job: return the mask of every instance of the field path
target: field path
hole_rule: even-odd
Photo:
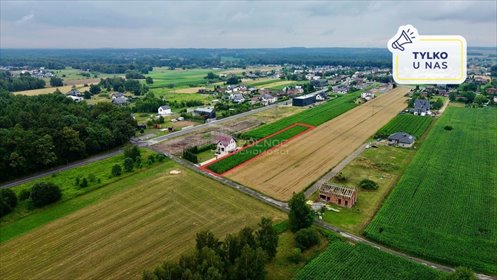
[[[226,176],[231,179],[280,200],[288,200],[294,192],[299,192],[317,180],[355,150],[377,131],[407,106],[405,94],[410,90],[405,87],[398,87],[365,104],[355,108],[320,126],[299,138],[282,146],[270,154],[264,155],[240,168],[229,172]]]

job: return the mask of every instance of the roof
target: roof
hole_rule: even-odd
[[[296,97],[293,98],[296,99],[304,99],[313,98],[314,96],[314,99],[316,95],[315,93],[311,93],[311,94],[304,95]]]
[[[224,135],[220,134],[222,135],[216,135],[215,139],[216,143],[219,143],[226,147],[227,146],[228,146],[232,139],[233,141],[234,139],[234,138],[228,135]]]
[[[212,113],[214,110],[214,108],[210,107],[200,107],[198,108],[197,108],[193,111],[197,112],[208,113]]]
[[[321,187],[320,192],[325,194],[338,196],[350,199],[356,191],[355,188],[351,187],[337,185],[333,185],[323,184]]]
[[[430,110],[430,104],[428,100],[424,99],[417,99],[416,101],[415,99],[414,108],[416,110],[426,111]]]
[[[159,109],[165,110],[169,110],[171,108],[167,105],[162,105],[164,106],[160,106]]]
[[[398,133],[391,134],[388,138],[388,140],[393,141],[397,141],[400,143],[410,144],[414,143],[414,142],[416,138],[413,136],[404,132],[396,132]]]
[[[266,99],[273,99],[274,97],[272,95],[268,94],[262,94],[261,98]]]
[[[128,99],[125,97],[117,97],[113,99],[112,102],[112,103],[117,104],[124,104],[128,103]]]

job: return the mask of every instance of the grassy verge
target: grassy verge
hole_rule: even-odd
[[[295,126],[277,134],[243,150],[238,152],[219,161],[216,162],[206,167],[210,170],[219,174],[223,173],[248,160],[280,144],[284,141],[303,132],[310,128],[302,126]]]

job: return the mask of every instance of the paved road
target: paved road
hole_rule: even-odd
[[[310,187],[304,192],[304,193],[307,199],[308,198],[320,188],[320,186],[329,181],[333,177],[339,173],[344,167],[361,154],[365,149],[367,145],[368,144],[363,144],[357,149],[343,160],[336,166],[317,181]]]
[[[291,104],[291,100],[285,101],[262,107],[221,119],[188,128],[161,136],[146,140],[137,142],[135,143],[141,146],[150,146],[169,139],[187,134],[192,132],[211,127],[231,121],[244,117],[252,115],[257,113],[262,112],[280,105],[284,105]],[[322,93],[326,91],[326,89],[325,89],[314,92],[314,94]]]
[[[429,261],[419,258],[411,256],[407,254],[384,246],[356,235],[340,229],[324,222],[321,220],[315,220],[315,224],[321,227],[334,232],[353,242],[362,242],[368,245],[376,248],[384,252],[398,256],[430,267],[445,272],[449,272],[454,271],[454,268]],[[216,176],[210,173],[200,169],[195,165],[182,159],[169,154],[164,154],[180,164],[189,168],[195,172],[202,174],[220,182],[221,183],[249,195],[262,202],[277,208],[285,212],[289,211],[288,203],[279,201],[223,177]],[[358,155],[364,150],[365,144],[353,153],[358,154],[354,157],[349,156],[345,160],[341,162],[345,165]],[[478,279],[485,280],[497,280],[497,278],[495,277],[482,274],[477,274]]]
[[[32,180],[36,179],[72,168],[77,167],[108,158],[121,152],[122,152],[122,149],[112,150],[112,151],[101,154],[79,161],[66,165],[58,167],[26,177],[0,185],[0,188],[7,188],[16,186]]]

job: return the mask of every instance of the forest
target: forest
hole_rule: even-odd
[[[3,181],[58,165],[84,158],[92,154],[108,150],[126,143],[130,137],[135,134],[136,122],[130,115],[129,109],[105,103],[90,106],[85,103],[76,103],[62,94],[51,94],[36,96],[29,96],[15,95],[0,89],[0,181]]]

